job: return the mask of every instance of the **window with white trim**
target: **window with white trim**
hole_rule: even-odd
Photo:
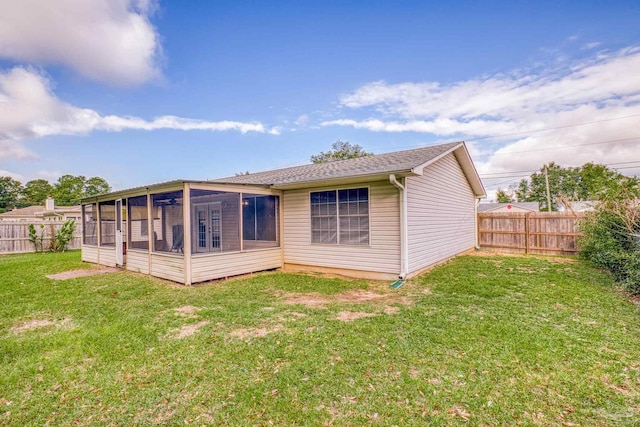
[[[369,205],[368,188],[357,188],[314,192],[310,192],[311,236],[311,243],[352,245],[369,245]]]

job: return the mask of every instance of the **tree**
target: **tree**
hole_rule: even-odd
[[[325,152],[321,152],[315,155],[312,155],[310,159],[312,163],[326,163],[338,160],[342,160],[363,157],[372,155],[372,153],[365,151],[359,144],[352,144],[348,142],[338,140],[332,144],[332,150]]]
[[[107,181],[100,177],[93,177],[86,180],[83,193],[83,197],[87,197],[96,195],[110,192],[111,188]]]
[[[496,201],[499,203],[509,203],[513,202],[513,197],[506,191],[500,188],[499,187],[496,193]]]
[[[521,202],[528,201],[535,201],[539,202],[541,210],[548,210],[546,188],[545,169],[548,176],[552,210],[557,210],[559,200],[575,201],[586,200],[600,200],[609,188],[627,177],[602,165],[588,163],[580,167],[563,167],[552,162],[540,168],[540,172],[535,172],[527,179],[521,180],[515,192],[517,200]]]
[[[66,174],[59,178],[57,182],[54,185],[54,198],[59,205],[74,205],[79,204],[84,194],[86,178],[83,176],[77,176]]]
[[[79,204],[82,198],[110,192],[111,188],[106,180],[100,177],[94,177],[87,179],[84,175],[76,176],[68,174],[60,177],[53,187],[53,197],[59,205],[74,205]]]
[[[586,163],[581,167],[580,174],[581,200],[595,199],[599,199],[609,192],[612,186],[616,186],[625,178],[617,172],[610,169],[603,165],[599,165],[592,163]]]
[[[43,205],[47,197],[53,195],[53,187],[46,179],[38,179],[27,182],[22,191],[23,199],[22,203],[26,206]]]
[[[578,242],[580,256],[591,261],[596,265],[610,270],[619,282],[629,291],[636,294],[640,294],[640,185],[636,178],[623,177],[607,188],[594,211],[587,214],[580,222],[581,235]]]
[[[8,210],[13,209],[17,204],[21,196],[22,188],[22,184],[18,181],[10,177],[6,176],[2,176],[0,179],[0,212],[4,212]]]

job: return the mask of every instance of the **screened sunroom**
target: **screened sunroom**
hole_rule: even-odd
[[[281,228],[281,195],[279,191],[260,186],[229,185],[197,181],[175,181],[168,183],[116,192],[83,200],[83,235],[82,260],[110,266],[121,266],[130,270],[187,284],[282,267]]]

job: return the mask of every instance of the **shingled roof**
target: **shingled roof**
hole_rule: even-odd
[[[455,152],[458,160],[476,196],[485,197],[486,193],[463,141],[431,146],[415,149],[368,156],[359,158],[293,167],[260,172],[211,180],[186,180],[182,179],[122,190],[83,199],[83,202],[95,201],[99,198],[103,200],[119,196],[126,196],[135,191],[155,189],[162,187],[177,186],[187,182],[201,184],[224,184],[264,186],[279,189],[287,189],[319,186],[330,183],[346,183],[354,180],[377,179],[385,179],[388,174],[395,174],[399,177],[411,175],[422,175],[422,167],[451,152]]]
[[[296,183],[302,183],[351,177],[366,176],[389,173],[407,172],[430,161],[462,144],[462,142],[455,142],[446,144],[431,146],[415,149],[368,156],[358,158],[272,170],[218,179],[211,181],[223,183],[264,185],[282,185]]]

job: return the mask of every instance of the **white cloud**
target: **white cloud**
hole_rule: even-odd
[[[148,130],[173,129],[177,130],[238,131],[242,133],[252,132],[276,134],[281,131],[277,128],[267,128],[260,122],[220,121],[208,121],[167,115],[148,120],[139,117],[108,115],[103,115],[92,109],[80,108],[64,102],[57,98],[52,91],[47,77],[32,68],[17,67],[4,73],[0,72],[0,158],[25,158],[34,156],[20,144],[21,140],[54,135],[66,135],[85,134],[95,131],[103,131],[118,132],[126,130]]]
[[[595,53],[591,58],[564,64],[561,69],[556,63],[546,69],[515,70],[511,73],[480,77],[448,84],[436,82],[409,82],[394,84],[375,82],[367,84],[341,97],[340,104],[348,111],[356,111],[370,116],[364,119],[345,118],[321,122],[321,126],[345,126],[377,132],[417,132],[459,139],[470,138],[472,147],[480,173],[539,169],[545,162],[554,161],[566,166],[579,165],[588,162],[611,163],[640,159],[640,80],[637,75],[640,65],[640,46],[634,46],[610,53]],[[591,144],[595,142],[628,139],[639,138],[634,140]],[[601,122],[573,126],[596,121]],[[492,183],[503,181],[496,179]]]
[[[309,115],[305,114],[302,114],[295,120],[294,124],[299,127],[304,127],[308,125],[309,121]]]
[[[600,42],[589,42],[591,43],[587,43],[582,46],[582,49],[588,50],[593,49],[602,45],[602,43]]]
[[[138,84],[160,76],[158,61],[161,55],[159,36],[149,19],[156,7],[153,0],[21,0],[3,2],[0,17],[0,57],[33,64],[58,64],[66,66],[89,78],[121,85]]]
[[[22,183],[24,183],[26,180],[24,176],[20,174],[11,172],[6,170],[0,169],[0,177],[10,177]]]
[[[508,122],[530,119],[532,114],[543,114],[574,109],[585,104],[594,104],[622,97],[636,95],[640,92],[640,82],[635,72],[640,66],[640,48],[634,46],[609,55],[599,55],[562,70],[551,70],[545,74],[535,74],[523,75],[521,69],[509,75],[498,75],[458,82],[448,85],[442,85],[436,82],[389,84],[382,82],[370,83],[341,98],[340,102],[344,107],[355,108],[373,107],[381,114],[407,119],[424,118],[455,118],[462,122],[480,119]],[[539,127],[545,127],[540,122]]]
[[[38,170],[40,171],[37,171],[36,175],[38,179],[44,179],[50,182],[54,182],[65,173],[58,171]]]

